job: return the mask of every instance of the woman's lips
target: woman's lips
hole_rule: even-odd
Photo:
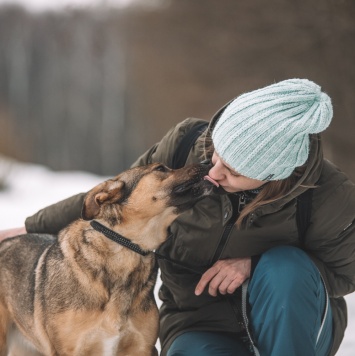
[[[210,177],[211,176],[206,175],[205,177],[204,175],[204,180],[207,180],[217,187],[219,187],[219,183]]]

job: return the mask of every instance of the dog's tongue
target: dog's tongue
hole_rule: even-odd
[[[204,175],[204,180],[207,180],[217,187],[219,187],[219,183],[210,177],[211,176],[206,175],[205,177]]]

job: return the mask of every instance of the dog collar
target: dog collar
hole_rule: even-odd
[[[140,246],[134,243],[130,240],[126,238],[114,231],[106,227],[97,221],[93,219],[90,223],[90,224],[94,229],[95,230],[101,233],[113,241],[139,254],[143,256],[149,255],[150,251],[146,251],[140,248]]]
[[[113,241],[143,256],[147,256],[148,254],[152,253],[158,258],[177,265],[183,268],[191,271],[200,275],[202,275],[206,270],[206,268],[199,268],[193,267],[164,255],[160,254],[155,251],[147,251],[142,249],[136,244],[114,231],[108,228],[97,221],[93,220],[89,223],[94,229]]]

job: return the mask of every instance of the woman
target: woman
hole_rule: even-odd
[[[355,189],[353,183],[331,163],[323,158],[319,133],[327,128],[332,118],[332,107],[330,99],[314,82],[294,78],[241,95],[221,109],[190,151],[186,165],[208,158],[213,163],[207,178],[215,185],[217,194],[212,195],[199,202],[194,208],[180,216],[171,226],[172,237],[158,250],[163,254],[187,266],[178,265],[168,260],[159,260],[162,282],[159,295],[162,300],[160,334],[163,355],[290,355],[334,355],[340,345],[346,326],[346,306],[343,296],[355,290],[355,223]],[[80,216],[83,193],[42,210],[26,220],[27,232],[56,233],[69,222]],[[202,120],[187,119],[168,132],[159,143],[155,145],[137,160],[134,165],[141,165],[159,161],[171,166],[174,153],[182,138]],[[300,233],[299,223],[305,208],[298,203],[305,192],[313,191],[311,201],[305,206],[311,207],[306,231]]]

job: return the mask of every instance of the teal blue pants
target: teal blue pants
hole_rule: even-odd
[[[262,255],[248,286],[248,293],[250,308],[250,315],[251,329],[258,349],[261,356],[325,356],[329,354],[332,342],[332,315],[330,306],[320,274],[308,255],[300,249],[293,247],[284,246],[271,249]],[[225,333],[201,332],[187,332],[180,335],[175,339],[168,351],[167,356],[228,356],[235,355],[246,356],[250,354],[245,345],[237,336]]]

